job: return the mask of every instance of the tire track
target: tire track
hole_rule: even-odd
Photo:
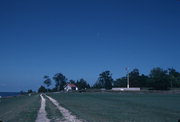
[[[62,114],[64,118],[63,122],[82,122],[84,121],[80,120],[75,116],[70,113],[72,112],[68,112],[70,111],[64,108],[65,107],[60,106],[58,102],[54,99],[53,98],[46,95],[45,95],[58,109]]]
[[[40,95],[41,99],[41,107],[40,108],[35,122],[49,122],[51,121],[47,118],[47,114],[45,110],[46,102],[45,98],[41,95],[43,94]]]

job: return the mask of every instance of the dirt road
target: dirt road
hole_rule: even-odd
[[[66,109],[64,107],[60,106],[58,102],[54,99],[53,98],[46,95],[46,96],[59,110],[62,114],[64,118],[64,122],[82,122],[82,120],[79,120],[76,116],[71,114],[71,112],[70,112]]]
[[[41,106],[38,113],[37,117],[36,122],[49,122],[51,121],[47,118],[47,114],[45,110],[46,102],[46,101],[42,94],[40,95],[41,99]]]

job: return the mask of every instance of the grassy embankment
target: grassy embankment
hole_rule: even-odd
[[[21,96],[6,98],[2,98],[0,102],[0,120],[4,122],[34,122],[37,116],[38,111],[40,107],[40,99],[39,95],[34,95],[32,96]]]
[[[144,93],[138,92],[140,93],[70,93],[50,94],[50,97],[51,96],[57,100],[58,100],[61,105],[68,109],[74,114],[83,119],[91,122],[95,122],[104,121],[102,122],[111,121],[125,121],[130,122],[128,121],[139,122],[174,122],[179,120],[180,118],[180,94],[171,94],[149,93]]]

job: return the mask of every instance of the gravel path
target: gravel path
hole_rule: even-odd
[[[58,102],[54,99],[53,98],[46,95],[46,96],[59,110],[62,114],[64,118],[64,121],[62,122],[83,122],[80,120],[75,116],[70,113],[72,112],[70,112],[66,109],[64,107],[60,106]]]
[[[41,99],[41,106],[39,110],[38,115],[35,122],[49,122],[51,121],[47,118],[47,114],[45,110],[46,101],[42,95],[43,94],[40,95]]]

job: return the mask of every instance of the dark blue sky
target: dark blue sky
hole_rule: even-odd
[[[180,14],[180,1],[176,0],[56,0],[43,1],[31,0],[23,1],[13,0],[1,0],[0,3],[0,91],[17,91],[31,89],[36,90],[42,83],[44,74],[52,76],[56,73],[61,72],[69,79],[77,80],[81,78],[86,79],[91,85],[95,82],[100,72],[107,70],[111,71],[115,79],[125,75],[125,67],[129,67],[131,71],[134,68],[139,68],[140,72],[146,74],[154,67],[161,67],[165,69],[171,67],[175,68],[176,70],[180,71]]]

